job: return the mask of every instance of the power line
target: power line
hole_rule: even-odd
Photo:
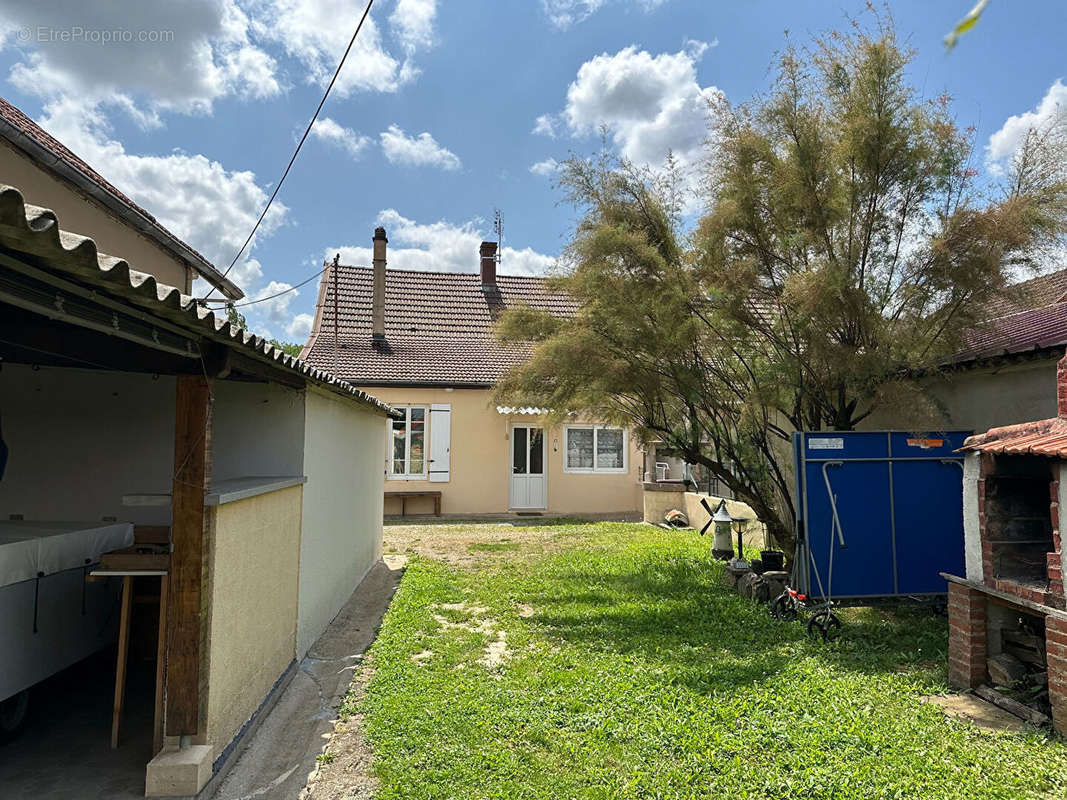
[[[329,265],[327,265],[304,280],[288,288],[271,295],[246,302],[232,304],[228,302],[224,303],[227,307],[240,308],[250,306],[276,298],[295,290],[303,286],[323,274]],[[224,302],[222,301],[212,301],[215,302]]]
[[[367,5],[340,61],[314,113],[296,147],[282,175],[263,210],[248,236],[223,274],[224,279],[233,268],[255,234],[280,190],[330,93],[365,21],[373,4],[374,0],[368,0]],[[203,299],[207,300],[217,288],[213,287]]]

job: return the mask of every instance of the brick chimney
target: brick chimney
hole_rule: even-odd
[[[385,298],[386,276],[386,247],[388,241],[384,227],[379,226],[375,229],[373,237],[373,284],[372,307],[372,341],[385,341]]]
[[[497,242],[487,241],[482,241],[480,248],[480,265],[481,281],[483,290],[496,287],[496,254],[498,246]]]

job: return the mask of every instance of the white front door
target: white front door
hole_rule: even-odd
[[[545,442],[543,428],[537,426],[517,425],[512,428],[511,451],[510,507],[516,509],[544,509],[546,505]]]

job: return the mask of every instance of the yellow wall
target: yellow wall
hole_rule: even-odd
[[[34,162],[5,142],[0,142],[0,181],[18,188],[27,203],[48,208],[56,213],[64,230],[93,238],[101,252],[127,260],[136,270],[153,275],[160,281],[189,293],[193,273],[184,263],[119,219],[106,209],[79,192],[71,185],[61,181],[39,167]]]
[[[202,723],[203,743],[213,745],[216,758],[265,699],[272,687],[295,657],[297,618],[302,489],[300,485],[207,509],[209,514],[208,594],[206,644],[202,679],[207,688],[205,714]]]
[[[451,408],[451,446],[450,479],[447,483],[422,480],[385,480],[385,491],[442,491],[442,514],[499,514],[508,512],[510,473],[510,430],[513,423],[538,424],[538,417],[500,414],[491,403],[489,389],[422,389],[367,387],[366,390],[387,403],[398,406],[411,405],[449,404]],[[577,474],[563,472],[563,437],[560,425],[546,430],[547,482],[547,514],[608,514],[641,512],[641,453],[627,433],[628,454],[627,473],[618,474]],[[432,513],[432,501],[408,499],[407,514]],[[400,500],[390,498],[385,505],[385,515],[400,514]],[[386,468],[388,455],[383,451],[381,464]]]
[[[716,509],[722,498],[700,493],[684,491],[680,488],[676,491],[643,491],[644,521],[655,524],[664,523],[664,514],[673,509],[679,510],[686,514],[691,527],[700,531],[709,520],[710,516],[700,503],[701,499],[706,499],[712,509]],[[742,528],[742,541],[746,551],[746,558],[755,557],[754,550],[767,548],[765,526],[758,519],[753,509],[747,504],[738,500],[726,499],[727,511],[735,518],[751,520]],[[709,527],[707,535],[709,549],[714,529]],[[732,539],[736,541],[736,534]]]

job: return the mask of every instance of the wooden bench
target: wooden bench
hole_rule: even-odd
[[[433,499],[434,509],[434,516],[441,517],[441,499],[442,493],[439,491],[388,491],[384,493],[386,499],[393,498],[400,498],[401,502],[401,516],[406,516],[406,498],[423,498],[428,497]]]

